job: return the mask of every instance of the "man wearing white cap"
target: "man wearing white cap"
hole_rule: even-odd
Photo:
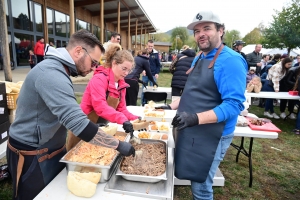
[[[244,109],[245,96],[247,64],[241,55],[226,46],[223,45],[222,40],[225,28],[216,14],[210,11],[201,11],[194,15],[193,22],[186,27],[193,30],[195,40],[203,53],[195,58],[191,68],[189,71],[189,76],[182,95],[180,99],[162,107],[166,109],[178,109],[177,113],[172,122],[173,126],[178,128],[175,132],[176,147],[175,152],[175,176],[180,179],[191,180],[192,193],[194,199],[213,199],[213,191],[212,187],[214,175],[230,144],[234,135],[233,134],[239,113]]]

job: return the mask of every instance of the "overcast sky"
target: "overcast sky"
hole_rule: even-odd
[[[206,10],[211,10],[217,13],[225,25],[226,30],[232,30],[234,29],[240,31],[242,37],[243,37],[252,30],[259,25],[262,21],[264,25],[268,25],[272,21],[272,17],[275,13],[274,9],[281,11],[283,6],[290,0],[205,0],[207,1],[201,0],[138,0],[154,25],[158,30],[158,32],[165,32],[173,28],[181,26],[185,27],[192,22],[194,15],[203,9]]]

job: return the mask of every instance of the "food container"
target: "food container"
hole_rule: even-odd
[[[156,122],[156,124],[154,125],[149,125],[149,130],[154,132],[169,133],[170,129],[170,123],[168,122]],[[153,127],[156,126],[155,128]]]
[[[167,167],[166,165],[166,170],[162,175],[158,176],[147,176],[139,175],[125,174],[125,173],[121,171],[121,164],[124,158],[123,158],[118,166],[116,173],[117,176],[122,176],[125,180],[134,181],[151,183],[155,183],[160,181],[163,180],[167,180]],[[166,143],[162,141],[158,140],[153,140],[141,139],[142,143],[161,143],[163,144],[166,151],[166,159],[165,163],[168,163],[168,151]]]
[[[289,91],[289,95],[296,96],[298,95],[298,91]]]
[[[157,117],[155,116],[147,116],[146,112],[147,113],[153,113],[157,112],[162,113],[159,111],[151,111],[145,112],[145,114],[144,119],[148,121],[166,122],[172,122],[172,121],[176,114],[176,110],[164,110],[164,116]]]
[[[168,133],[152,132],[147,132],[143,131],[141,132],[134,131],[134,133],[133,133],[135,137],[142,139],[144,139],[149,140],[147,139],[156,140],[162,140],[167,143],[168,139],[168,134]],[[141,133],[147,133],[148,135],[148,137],[147,138],[143,137],[139,137],[139,134]],[[167,137],[166,139],[163,138]],[[167,136],[165,136],[163,135],[167,135]]]
[[[66,163],[66,168],[68,173],[69,171],[86,172],[97,172],[101,173],[101,178],[99,182],[107,182],[110,178],[115,170],[115,169],[120,161],[121,156],[120,155],[119,153],[116,154],[112,161],[109,165],[104,165],[90,164],[86,163],[69,161],[68,157],[70,157],[72,152],[73,151],[80,146],[83,142],[84,141],[81,141],[73,148],[63,156],[60,160],[60,162],[62,162]],[[123,133],[126,135],[125,140],[126,141],[128,141],[130,138],[129,134],[127,134]],[[120,132],[117,133],[120,134]]]

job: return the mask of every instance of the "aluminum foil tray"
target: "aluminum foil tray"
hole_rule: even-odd
[[[125,173],[121,171],[120,167],[122,162],[124,158],[122,158],[120,163],[117,169],[116,174],[117,176],[121,176],[125,179],[131,181],[145,182],[150,183],[154,183],[158,182],[162,180],[167,180],[167,166],[166,166],[166,170],[162,175],[158,176],[147,176],[139,175],[125,174]],[[168,152],[167,145],[164,141],[158,140],[141,139],[142,143],[161,143],[163,144],[166,151],[166,164],[168,163]]]
[[[100,172],[101,174],[101,178],[99,182],[107,182],[110,178],[118,165],[120,161],[121,157],[118,152],[112,161],[110,165],[102,165],[92,164],[77,162],[70,161],[67,159],[71,153],[73,151],[80,146],[83,142],[84,141],[81,141],[61,158],[60,161],[66,163],[66,168],[68,173],[68,171],[87,172]],[[129,141],[130,137],[130,134],[127,134],[125,141]]]

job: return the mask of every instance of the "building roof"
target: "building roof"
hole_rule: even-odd
[[[154,45],[165,46],[171,46],[173,45],[169,42],[154,42]]]
[[[156,28],[141,5],[138,0],[120,0],[120,28],[123,29],[128,27],[128,15],[130,11],[130,33],[135,35],[136,27],[136,20],[138,21],[137,32],[140,33],[142,28],[144,34],[145,28],[147,33],[151,33],[156,32]],[[104,22],[108,22],[117,25],[118,17],[118,4],[119,0],[104,0]],[[100,0],[74,0],[74,7],[81,7],[85,9],[90,11],[93,17],[100,16]]]

